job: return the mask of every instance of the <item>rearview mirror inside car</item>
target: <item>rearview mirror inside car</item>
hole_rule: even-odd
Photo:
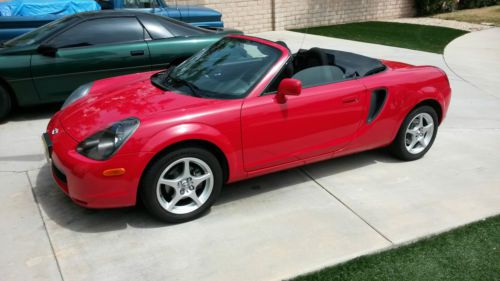
[[[280,83],[278,87],[278,90],[275,98],[277,102],[281,104],[286,103],[287,99],[286,98],[287,95],[293,96],[297,96],[300,95],[302,89],[302,85],[300,80],[289,78],[284,78]]]

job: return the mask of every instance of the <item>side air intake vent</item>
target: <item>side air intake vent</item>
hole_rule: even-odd
[[[369,113],[367,119],[367,123],[371,123],[380,113],[386,101],[387,95],[387,90],[385,89],[377,89],[372,92],[370,106]]]

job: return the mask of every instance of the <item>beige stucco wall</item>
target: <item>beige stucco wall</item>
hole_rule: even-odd
[[[414,14],[414,0],[292,0],[176,0],[166,0],[170,4],[189,4],[202,5],[213,8],[221,12],[226,26],[243,30],[248,33],[275,30],[287,29],[311,26],[316,26],[350,22],[410,16]]]

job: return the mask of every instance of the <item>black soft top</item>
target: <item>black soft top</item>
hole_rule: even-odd
[[[348,75],[356,72],[358,77],[363,77],[383,71],[387,68],[380,60],[353,53],[335,50],[323,49],[319,49],[328,55],[334,57],[335,64],[345,69],[345,73]]]

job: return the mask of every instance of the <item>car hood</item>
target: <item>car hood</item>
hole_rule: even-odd
[[[150,82],[150,76],[157,72],[148,72],[117,77],[96,81],[92,87],[90,93],[85,97],[77,101],[58,113],[61,124],[66,132],[74,139],[79,142],[99,131],[108,127],[113,123],[120,120],[131,117],[135,117],[142,121],[147,117],[153,114],[166,114],[168,112],[178,111],[167,116],[182,116],[202,107],[210,107],[216,103],[222,102],[221,100],[205,99],[162,90],[156,87]]]
[[[0,55],[17,55],[30,54],[34,52],[36,50],[38,46],[32,45],[28,45],[30,46],[25,46],[5,47],[0,47]]]
[[[187,22],[201,22],[220,21],[222,17],[221,13],[215,10],[205,7],[197,6],[177,5],[176,7],[179,11],[183,20]]]

